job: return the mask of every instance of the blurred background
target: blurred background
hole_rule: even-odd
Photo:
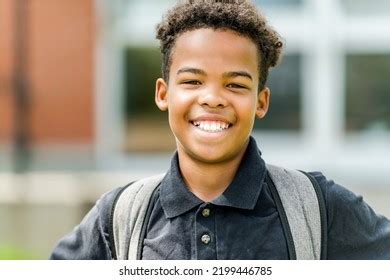
[[[59,237],[72,230],[102,193],[138,178],[165,171],[168,167],[175,145],[168,126],[166,114],[158,111],[154,103],[154,81],[160,74],[160,56],[157,42],[154,38],[154,27],[161,20],[162,14],[176,1],[146,0],[0,0],[0,259],[46,259]],[[259,0],[254,1],[285,40],[286,51],[281,64],[271,72],[268,84],[272,93],[270,110],[265,120],[257,122],[253,133],[267,162],[308,171],[320,170],[328,177],[361,195],[377,212],[390,216],[390,0]]]

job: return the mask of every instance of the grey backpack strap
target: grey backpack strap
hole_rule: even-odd
[[[163,178],[165,174],[160,174],[155,176],[146,178],[135,182],[123,190],[119,195],[114,206],[112,216],[113,214],[112,221],[113,238],[116,258],[119,260],[124,260],[126,259],[133,260],[137,259],[139,244],[141,237],[141,233],[151,197],[157,187]]]
[[[293,248],[289,248],[290,258],[301,260],[315,260],[321,258],[322,226],[319,200],[317,195],[317,191],[308,176],[296,170],[290,170],[271,165],[267,165],[268,173],[272,180],[270,188],[272,193],[272,182],[277,190],[277,194],[273,193],[277,206],[279,197],[281,203],[279,211],[282,220],[282,224],[286,224],[283,220],[283,216],[287,217],[287,229],[284,228],[288,243],[293,243]]]

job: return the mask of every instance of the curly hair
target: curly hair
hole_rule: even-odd
[[[186,0],[178,3],[173,8],[169,10],[163,19],[156,27],[156,37],[160,42],[160,50],[162,54],[162,76],[167,82],[169,78],[169,71],[171,64],[171,56],[175,41],[184,32],[203,28],[224,29],[228,29],[233,31],[252,40],[257,47],[259,55],[259,90],[265,86],[270,68],[276,66],[281,55],[283,45],[279,34],[268,25],[265,18],[260,14],[255,6],[249,0]]]

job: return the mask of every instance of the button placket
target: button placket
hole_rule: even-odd
[[[210,235],[208,233],[204,233],[201,237],[201,242],[206,245],[210,243],[211,239]],[[210,215],[210,210],[209,208],[206,208],[202,209],[201,213],[203,217],[208,218]]]
[[[215,231],[215,220],[212,216],[213,212],[212,206],[207,203],[205,203],[199,207],[196,214],[195,223],[196,248],[196,259],[216,259],[216,246],[214,233]]]

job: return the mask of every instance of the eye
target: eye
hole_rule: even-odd
[[[201,82],[197,80],[185,80],[187,81],[183,81],[182,84],[191,85],[201,85]]]
[[[236,89],[247,89],[248,87],[246,86],[234,83],[231,83],[229,84],[225,87]]]

